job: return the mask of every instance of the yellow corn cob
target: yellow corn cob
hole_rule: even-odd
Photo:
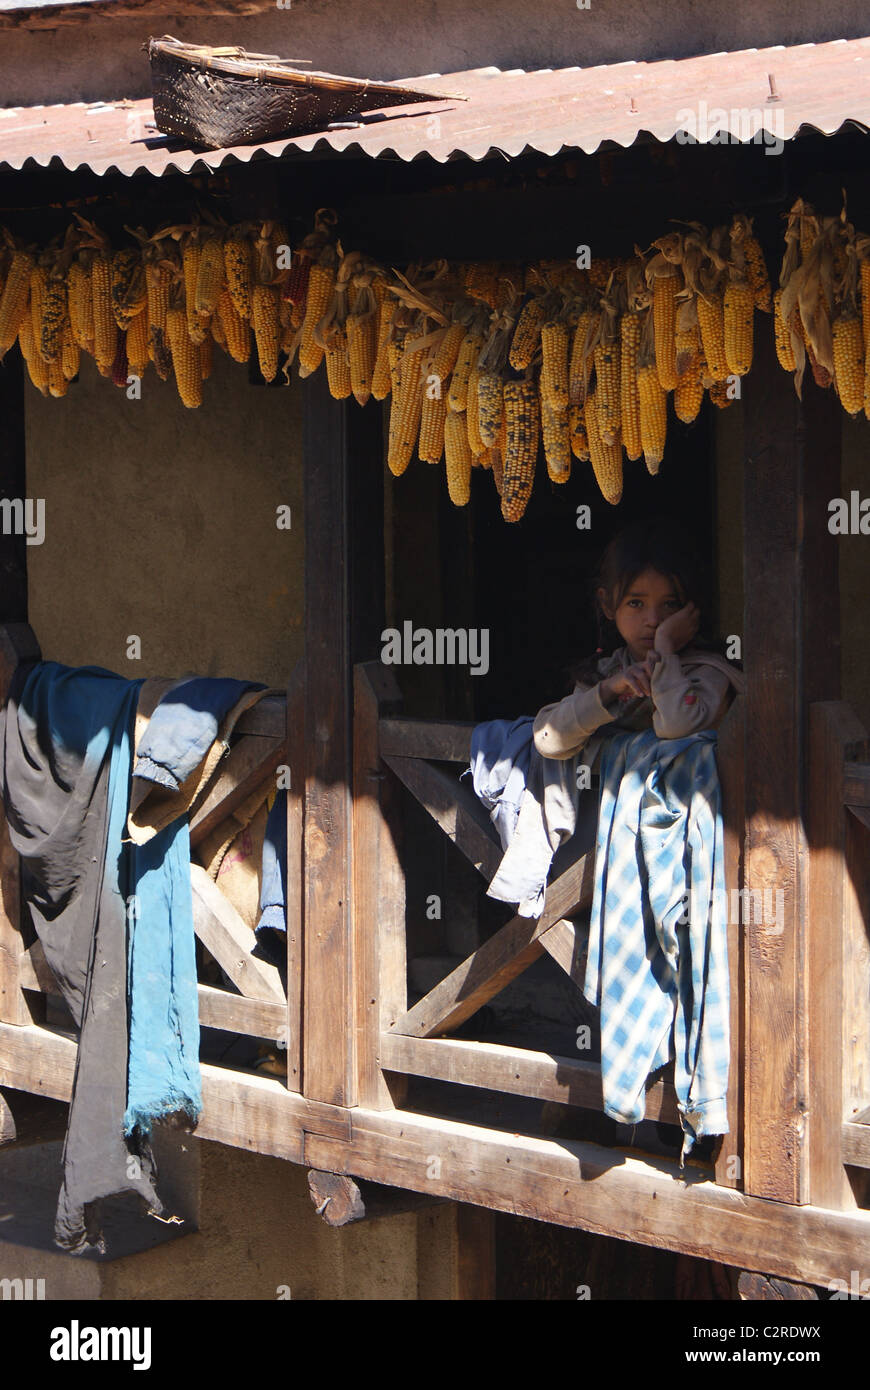
[[[533,487],[539,440],[540,416],[537,390],[532,380],[506,382],[504,389],[504,404],[506,431],[506,444],[503,463],[502,501],[502,515],[506,522],[518,522],[524,513]]]
[[[33,257],[27,252],[15,251],[7,276],[0,302],[0,358],[2,358],[16,340],[24,317],[29,311],[30,278],[34,265]]]
[[[499,290],[498,279],[498,264],[493,262],[472,263],[468,268],[465,275],[465,285],[466,291],[470,297],[480,299],[487,303],[492,310],[497,307]]]
[[[199,347],[200,367],[201,380],[204,381],[210,377],[213,363],[213,336],[208,332],[203,342]]]
[[[388,348],[388,363],[390,378],[390,390],[395,400],[399,393],[402,358],[404,354],[403,350],[404,334],[389,341]]]
[[[704,395],[703,375],[705,365],[702,352],[698,349],[680,377],[674,395],[674,408],[678,419],[684,423],[691,423],[697,418]]]
[[[350,372],[351,388],[355,399],[360,406],[365,406],[371,395],[377,344],[377,319],[373,313],[364,315],[350,314],[346,322],[346,327]]]
[[[447,414],[446,396],[442,395],[432,396],[428,388],[424,392],[421,416],[418,455],[421,461],[435,464],[439,463],[444,452],[445,422]]]
[[[91,266],[91,281],[94,333],[94,355],[98,365],[107,366],[110,370],[116,356],[118,330],[112,309],[111,289],[112,285],[112,266],[110,256],[99,251],[95,256]]]
[[[221,293],[214,321],[219,321],[223,330],[227,353],[235,361],[240,363],[249,361],[251,331],[248,322],[238,314],[235,302],[227,288]]]
[[[277,292],[274,287],[260,284],[255,284],[252,296],[252,320],[257,349],[260,372],[266,381],[272,381],[278,372],[278,307]]]
[[[745,261],[746,277],[752,289],[755,307],[764,312],[771,312],[771,288],[764,255],[760,244],[755,236],[749,235],[744,239],[743,246]]]
[[[351,395],[352,386],[350,364],[348,358],[348,345],[345,327],[338,327],[332,333],[325,351],[325,358],[328,387],[332,399],[345,399]]]
[[[640,315],[631,312],[623,315],[620,322],[621,351],[620,356],[620,417],[622,441],[629,459],[633,461],[640,458],[642,451],[640,428],[639,401],[637,387],[637,363],[641,331]]]
[[[860,261],[860,294],[862,317],[863,336],[865,355],[870,349],[870,258]],[[781,291],[777,292],[781,295]]]
[[[620,396],[621,374],[619,342],[599,342],[594,351],[594,361],[596,376],[596,402],[598,414],[598,423],[603,443],[607,445],[621,443],[621,401]]]
[[[494,446],[489,450],[490,460],[490,466],[494,483],[498,494],[501,499],[503,491],[503,455],[500,446]]]
[[[729,374],[744,376],[751,369],[753,350],[754,301],[753,292],[749,283],[732,281],[726,287],[724,299],[724,334],[725,356]]]
[[[478,414],[478,429],[481,440],[486,448],[492,447],[497,440],[504,417],[503,404],[503,389],[501,377],[497,373],[490,371],[479,372],[477,382]]]
[[[573,404],[581,404],[585,398],[589,383],[593,361],[592,352],[584,352],[586,345],[594,333],[600,317],[600,311],[596,309],[588,309],[581,312],[574,334],[569,365],[569,401]]]
[[[568,390],[568,352],[569,346],[567,325],[557,322],[548,322],[541,326],[541,339],[542,361],[540,377],[540,392],[541,400],[546,402],[553,411],[563,411],[567,409],[569,397]]]
[[[590,458],[588,435],[585,422],[585,406],[570,404],[568,408],[569,440],[572,454],[581,461],[588,462]]]
[[[422,348],[404,354],[401,360],[399,390],[393,392],[388,449],[388,466],[395,477],[403,474],[409,464],[418,436],[422,411],[424,386],[421,371],[424,355]]]
[[[797,369],[794,355],[790,332],[782,317],[781,306],[783,290],[778,288],[774,296],[774,318],[775,338],[777,357],[780,364],[786,371],[793,372]]]
[[[223,244],[219,236],[208,236],[201,247],[196,283],[194,304],[197,314],[208,318],[213,314],[226,282]]]
[[[533,297],[526,302],[519,315],[512,339],[509,356],[510,365],[517,371],[523,371],[528,367],[537,348],[546,311],[543,301],[540,297]]]
[[[227,351],[226,333],[218,309],[214,313],[209,320],[209,330],[212,341],[218,345],[222,350]],[[229,292],[225,290],[221,297]]]
[[[452,323],[446,330],[435,354],[431,369],[433,374],[438,376],[442,383],[450,376],[455,367],[460,350],[466,335],[465,326],[459,323]]]
[[[68,306],[71,328],[75,343],[80,350],[90,350],[93,345],[94,334],[93,321],[93,307],[89,267],[79,261],[73,261],[69,268],[68,279]]]
[[[48,384],[50,397],[61,398],[66,395],[69,383],[63,372],[62,357],[60,351],[52,360],[47,363]]]
[[[167,313],[167,335],[172,355],[172,361],[178,393],[185,407],[194,408],[202,404],[202,376],[199,345],[193,343],[189,336],[186,310],[179,307],[171,307]]]
[[[713,291],[707,299],[702,294],[697,295],[696,305],[703,350],[709,374],[713,381],[724,382],[729,374],[725,350],[724,301],[721,291]]]
[[[149,261],[145,268],[148,322],[148,341],[149,355],[161,380],[167,380],[171,369],[171,357],[168,344],[166,322],[169,303],[171,273],[168,266]]]
[[[30,380],[43,396],[47,396],[49,388],[48,375],[48,365],[44,360],[38,350],[33,331],[32,316],[29,312],[23,321],[19,330],[19,340]]]
[[[678,328],[675,335],[676,360],[678,379],[682,377],[693,361],[696,354],[701,352],[700,330],[696,321],[690,327],[682,329]]]
[[[732,404],[735,397],[728,394],[729,390],[729,385],[726,380],[721,382],[713,382],[709,388],[709,396],[712,402],[719,408],[725,408]]]
[[[571,452],[567,408],[562,410],[553,410],[541,395],[541,423],[544,452],[548,475],[553,483],[564,483],[569,480],[571,469]]]
[[[640,413],[641,441],[646,465],[650,474],[656,474],[664,455],[667,414],[666,393],[658,377],[657,368],[650,364],[639,368],[637,376]]]
[[[450,380],[447,398],[448,410],[464,413],[467,407],[468,397],[468,382],[472,366],[476,364],[483,346],[483,338],[475,332],[469,331],[464,338]]]
[[[662,274],[655,277],[653,292],[653,322],[656,368],[659,380],[664,390],[669,391],[675,389],[677,381],[675,333],[676,325],[676,296],[680,287],[680,280],[677,274]]]
[[[28,290],[27,312],[22,317],[17,337],[20,350],[25,363],[29,362],[35,351],[35,346],[32,322],[29,306],[29,288]]]
[[[68,319],[64,328],[61,360],[63,374],[68,381],[72,381],[78,374],[80,365],[80,349],[74,338],[70,321]]]
[[[112,258],[111,279],[111,293],[112,311],[117,327],[122,331],[128,329],[131,322],[146,304],[147,294],[144,270],[141,253],[138,248],[124,248],[115,252]]]
[[[129,373],[141,378],[146,370],[148,362],[148,311],[146,305],[132,321],[127,331],[126,346]]]
[[[468,379],[466,402],[466,421],[470,447],[476,460],[484,453],[486,446],[480,435],[479,426],[479,402],[478,391],[479,371],[477,360],[473,360]]]
[[[196,312],[196,294],[201,256],[201,246],[197,240],[189,240],[184,247],[182,258],[185,295],[185,309],[188,333],[192,343],[201,344],[206,336],[206,325]]]
[[[305,312],[298,356],[299,372],[300,376],[308,376],[317,369],[323,357],[323,349],[314,341],[314,330],[326,313],[333,290],[335,279],[335,271],[328,265],[317,263],[311,267],[308,283]]]
[[[250,320],[252,312],[252,271],[250,242],[246,237],[235,235],[229,237],[223,247],[226,282],[237,315],[245,322]]]
[[[833,323],[833,344],[834,382],[844,410],[854,418],[864,406],[865,365],[862,325],[856,315],[841,314]]]
[[[33,339],[37,353],[41,353],[42,326],[48,281],[48,273],[45,266],[37,264],[32,270],[30,280],[30,309],[33,332]]]
[[[379,306],[378,317],[378,337],[375,363],[372,374],[372,394],[375,399],[381,401],[389,395],[392,388],[389,359],[389,337],[392,317],[396,304],[390,299],[384,298]]]
[[[445,417],[444,436],[445,467],[449,497],[455,506],[462,506],[468,503],[470,496],[470,480],[472,464],[472,456],[468,440],[467,422],[463,413],[448,410]]]
[[[39,347],[43,357],[48,363],[56,361],[61,357],[64,324],[68,316],[66,279],[58,276],[49,276],[44,295]]]
[[[617,444],[606,445],[601,437],[596,396],[597,391],[587,396],[584,412],[590,458],[597,483],[604,499],[613,505],[617,505],[621,499],[623,487],[622,448]]]

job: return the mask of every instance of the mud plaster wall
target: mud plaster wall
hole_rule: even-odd
[[[248,385],[247,370],[216,351],[213,374],[204,387],[204,406],[190,411],[181,405],[173,382],[161,382],[150,372],[142,379],[142,400],[131,400],[98,375],[92,360],[83,358],[81,376],[63,400],[43,399],[25,382],[27,496],[46,500],[45,543],[28,547],[30,620],[46,658],[72,665],[97,664],[131,678],[189,673],[243,677],[283,687],[302,650],[303,576],[302,482],[300,461],[301,407],[298,383],[286,389]],[[291,506],[291,530],[278,530],[276,508]],[[141,660],[128,659],[128,638],[141,637]]]

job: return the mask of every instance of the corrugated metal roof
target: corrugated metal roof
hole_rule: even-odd
[[[643,133],[665,142],[686,131],[703,143],[715,138],[718,129],[744,141],[765,127],[776,139],[789,140],[804,126],[830,135],[847,122],[870,128],[870,37],[826,43],[722,53],[671,61],[629,62],[594,67],[526,72],[485,68],[402,80],[467,97],[466,101],[441,100],[369,114],[362,125],[214,151],[191,150],[155,131],[150,100],[0,109],[0,169],[22,169],[29,161],[45,167],[55,158],[70,171],[85,165],[99,175],[113,170],[123,175],[204,172],[257,158],[337,153],[445,161],[456,156],[479,160],[496,151],[513,157],[528,149],[552,156],[562,150],[596,151],[605,141],[627,148]]]

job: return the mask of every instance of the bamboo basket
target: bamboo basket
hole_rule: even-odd
[[[166,35],[148,40],[155,122],[160,132],[214,149],[325,129],[332,123],[342,122],[374,109],[443,98],[443,93],[426,92],[390,83],[351,78],[317,71],[302,71],[292,64],[306,61],[251,53],[236,47],[217,48],[188,44]]]

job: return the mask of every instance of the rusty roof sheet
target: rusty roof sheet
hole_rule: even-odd
[[[30,162],[47,167],[54,159],[71,171],[84,166],[99,174],[115,171],[123,175],[204,172],[261,158],[340,154],[397,157],[405,161],[427,157],[440,162],[459,157],[479,160],[496,151],[511,157],[530,149],[549,156],[564,150],[595,151],[604,143],[628,147],[644,134],[666,142],[686,132],[703,143],[714,140],[720,130],[744,141],[766,128],[769,139],[788,140],[805,126],[830,135],[847,122],[870,128],[870,39],[866,38],[724,53],[682,59],[536,71],[502,71],[494,67],[405,79],[437,92],[461,93],[467,101],[443,99],[366,115],[358,125],[214,151],[195,150],[155,130],[151,100],[0,109],[0,169],[20,169]]]

